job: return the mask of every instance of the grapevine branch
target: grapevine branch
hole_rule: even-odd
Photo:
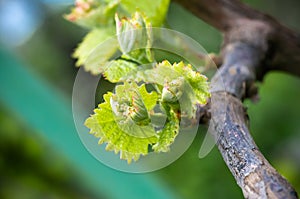
[[[252,97],[256,94],[254,84],[255,80],[261,80],[266,73],[271,70],[278,70],[290,73],[300,77],[300,36],[296,33],[282,25],[273,18],[251,8],[237,0],[192,0],[188,1],[180,0],[174,0],[202,19],[222,32],[224,37],[221,55],[223,63],[217,73],[212,80],[212,94],[210,106],[211,122],[214,136],[218,147],[226,163],[242,190],[245,198],[253,199],[260,198],[285,198],[290,199],[298,198],[297,194],[291,185],[272,167],[259,150],[249,132],[247,115],[241,101],[244,97]]]

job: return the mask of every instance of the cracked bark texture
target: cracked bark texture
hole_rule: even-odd
[[[272,167],[259,150],[251,136],[248,125],[247,113],[243,107],[242,100],[246,97],[253,97],[255,89],[254,82],[262,79],[265,74],[271,70],[280,70],[300,77],[300,35],[282,25],[273,18],[251,8],[237,0],[192,0],[188,1],[180,0],[174,0],[178,3],[223,33],[224,41],[221,51],[221,55],[223,63],[213,78],[211,85],[212,96],[210,105],[211,121],[213,132],[218,148],[222,155],[225,162],[241,188],[245,198],[254,199],[260,198],[285,199],[293,199],[298,198],[297,193],[284,177],[283,177]]]

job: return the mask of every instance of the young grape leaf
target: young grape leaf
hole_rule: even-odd
[[[206,104],[207,100],[210,96],[209,88],[209,84],[207,80],[207,77],[193,70],[191,65],[190,64],[186,65],[182,62],[180,62],[180,63],[172,65],[171,68],[177,72],[177,73],[182,74],[186,81],[188,82],[196,96],[197,103],[204,104]],[[165,63],[165,64],[170,66],[171,64],[167,63]]]
[[[119,43],[120,49],[123,53],[123,58],[129,59],[137,62],[142,64],[147,63],[151,63],[153,60],[153,55],[150,49],[152,44],[152,37],[151,26],[146,17],[137,12],[135,12],[132,18],[128,18],[124,17],[119,19],[118,15],[115,16],[116,26],[116,30]]]
[[[158,81],[162,81],[161,77],[165,77],[167,73],[168,74],[167,78],[164,78],[164,87],[162,92],[163,98],[162,100],[168,103],[176,110],[176,105],[180,111],[182,116],[186,116],[190,118],[195,117],[196,104],[205,104],[210,96],[209,89],[209,85],[206,77],[198,72],[194,71],[190,65],[185,65],[183,62],[171,64],[167,61],[164,61],[156,66],[152,71],[146,72],[148,78],[154,78]]]
[[[118,43],[116,39],[110,38],[113,33],[114,35],[114,30],[111,28],[103,28],[101,29],[95,29],[88,33],[83,40],[78,46],[73,55],[74,57],[78,59],[76,63],[77,66],[83,65],[86,71],[90,71],[92,74],[96,75],[102,73],[109,62],[108,61],[111,57],[118,49]],[[96,47],[100,45],[100,49]]]
[[[151,93],[145,92],[145,85],[139,87],[133,83],[126,83],[123,85],[117,85],[115,94],[111,93],[105,94],[104,97],[105,102],[100,104],[94,111],[94,114],[86,120],[85,125],[90,129],[90,133],[96,135],[94,136],[100,138],[99,143],[107,143],[106,149],[115,151],[115,153],[120,152],[120,159],[126,159],[129,163],[133,160],[137,160],[142,155],[146,155],[148,152],[148,146],[156,143],[157,139],[154,128],[150,129],[151,125],[139,124],[135,119],[135,114],[139,113],[140,109],[146,109],[146,115],[153,107],[157,101],[157,94],[154,92]],[[145,117],[141,118],[145,120]],[[133,130],[133,132],[127,132]]]
[[[104,26],[113,26],[114,22],[113,18],[117,9],[119,5],[119,1],[117,0],[113,0],[105,3],[101,1],[97,0],[76,0],[75,5],[70,14],[66,15],[65,18],[83,27],[92,29],[95,28],[101,28]]]
[[[167,11],[169,6],[170,0],[154,0],[156,1],[150,0],[142,0],[138,1],[126,0],[121,0],[121,6],[129,13],[133,13],[137,11],[141,12],[143,14],[149,18],[149,20],[154,27],[161,26],[163,23],[165,19]]]
[[[120,59],[119,60],[115,60],[111,61],[109,65],[106,68],[104,72],[104,75],[108,81],[115,83],[121,81],[122,77],[125,77],[129,75],[130,74],[135,73],[137,69],[137,65],[135,63]]]
[[[153,26],[161,26],[165,19],[167,11],[169,6],[170,0],[154,0],[156,1],[148,0],[135,1],[127,0],[104,0],[106,1],[98,0],[75,0],[75,7],[71,11],[71,13],[66,15],[65,18],[81,26],[88,28],[99,28],[105,26],[110,26],[114,23],[113,18],[116,12],[122,17],[129,16],[137,11],[141,12],[144,15],[149,17],[149,21],[151,22]]]
[[[108,80],[112,82],[118,82],[123,76],[127,76],[129,73],[134,72],[136,64],[125,60],[109,61],[109,59],[117,52],[119,45],[124,54],[121,57],[141,63],[147,63],[151,62],[153,56],[150,51],[151,43],[150,32],[147,28],[146,22],[142,16],[136,13],[132,19],[123,18],[120,22],[117,22],[118,40],[111,36],[115,31],[111,28],[107,28],[95,29],[88,33],[82,42],[74,52],[73,56],[78,59],[76,66],[84,65],[85,70],[90,72],[95,75],[99,74],[104,72]],[[131,51],[132,48],[136,50]],[[117,16],[115,20],[118,20]]]
[[[163,129],[158,132],[158,140],[152,147],[152,149],[156,152],[168,152],[170,149],[170,145],[174,142],[177,135],[178,135],[179,129],[179,120],[177,117],[176,113],[172,110],[170,110],[170,119],[169,117]]]
[[[168,103],[175,110],[180,110],[182,115],[186,115],[190,118],[195,116],[196,104],[205,104],[210,96],[209,89],[209,84],[206,77],[198,72],[194,71],[190,65],[185,65],[183,62],[171,64],[167,61],[162,61],[164,62],[156,64],[154,68],[145,70],[139,70],[133,74],[129,74],[129,76],[123,79],[130,79],[134,80],[138,82],[144,82],[156,84],[161,85],[162,91],[162,101]]]

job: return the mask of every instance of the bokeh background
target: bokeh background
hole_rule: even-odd
[[[71,57],[72,52],[85,34],[85,30],[63,19],[63,14],[68,12],[72,1],[30,0],[0,0],[0,190],[0,198],[6,199],[33,198],[105,198],[109,199],[128,198],[185,198],[189,199],[204,198],[242,198],[242,194],[216,148],[204,159],[198,159],[198,151],[206,129],[202,126],[192,145],[185,154],[172,164],[161,170],[146,174],[126,174],[106,167],[94,159],[82,145],[76,132],[72,118],[71,105],[71,97],[73,84],[78,68],[74,68],[74,61]],[[255,104],[247,100],[244,104],[248,109],[252,134],[258,146],[273,166],[291,182],[298,192],[300,192],[300,88],[300,79],[283,73],[272,72],[259,84],[260,101]],[[221,44],[221,34],[177,5],[172,3],[169,10],[167,22],[170,27],[186,34],[198,41],[209,52],[217,53]],[[272,15],[289,27],[300,32],[300,2],[296,0],[288,0],[283,2],[279,0],[249,0],[245,2],[256,8]],[[108,84],[101,84],[104,90],[112,87]]]

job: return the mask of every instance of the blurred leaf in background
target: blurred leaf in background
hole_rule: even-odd
[[[40,8],[41,4],[36,1],[29,0],[25,1],[15,0],[9,1],[0,1],[0,11],[1,15],[0,22],[0,42],[8,46],[17,46],[21,45],[26,42],[26,40],[30,38],[33,34],[36,29],[40,26],[44,19],[44,14]]]
[[[72,198],[76,199],[85,198],[98,198],[80,184],[81,177],[71,164],[52,147],[48,144],[46,140],[36,132],[34,132],[20,121],[20,119],[11,113],[4,107],[0,105],[0,139],[0,174],[1,178],[0,183],[0,198],[7,199],[17,199],[22,198],[26,199],[41,198]]]
[[[6,199],[31,198],[100,198],[81,184],[82,175],[68,162],[67,157],[60,155],[60,151],[56,151],[40,133],[25,125],[22,119],[1,103],[0,105],[0,198]],[[31,0],[13,0],[11,1],[0,1],[0,48],[6,48],[13,52],[20,58],[37,74],[56,85],[67,95],[71,94],[72,83],[76,70],[73,66],[74,62],[70,56],[72,50],[83,35],[84,31],[79,29],[77,31],[74,26],[63,19],[62,14],[66,8],[52,7],[39,1]],[[26,107],[26,102],[22,105]]]

